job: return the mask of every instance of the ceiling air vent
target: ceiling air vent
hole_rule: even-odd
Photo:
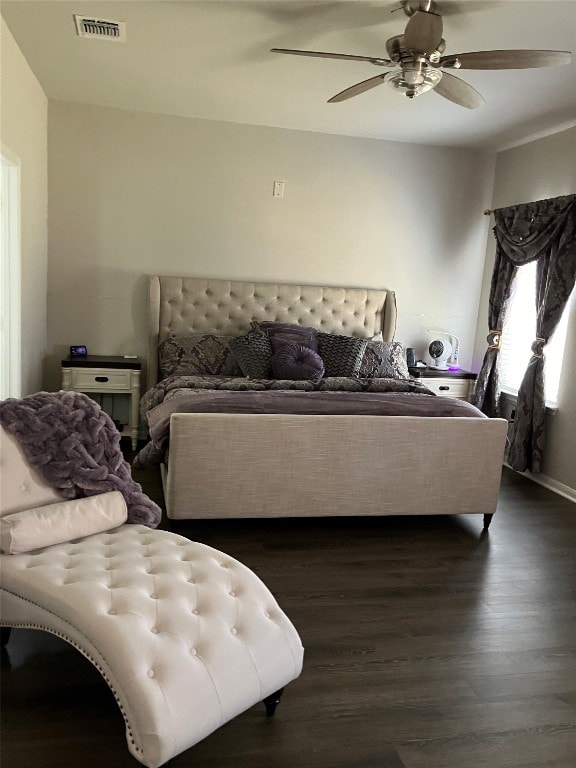
[[[78,36],[82,37],[103,39],[120,42],[126,42],[126,35],[125,22],[114,21],[82,16],[74,14],[74,18]]]

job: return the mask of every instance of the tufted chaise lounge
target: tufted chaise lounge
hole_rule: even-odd
[[[301,673],[303,651],[298,634],[262,581],[243,564],[212,548],[165,531],[127,524],[107,532],[23,554],[0,556],[2,576],[0,626],[43,629],[69,642],[96,666],[112,690],[124,717],[129,751],[144,765],[156,768],[261,700],[272,714],[279,690]],[[31,470],[15,440],[0,429],[1,515],[56,502],[62,498]]]

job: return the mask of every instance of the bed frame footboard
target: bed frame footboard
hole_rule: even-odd
[[[165,493],[168,517],[174,520],[200,518],[431,514],[493,514],[496,509],[507,429],[506,420],[478,418],[211,414],[172,414],[168,468],[165,477]]]

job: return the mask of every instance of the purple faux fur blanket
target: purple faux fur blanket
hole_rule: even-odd
[[[39,472],[43,479],[67,499],[85,497],[116,490],[122,493],[127,503],[129,523],[138,523],[155,528],[161,520],[161,509],[143,493],[141,486],[132,479],[130,467],[123,457],[120,447],[120,435],[113,422],[97,403],[84,394],[67,391],[54,393],[42,392],[20,399],[8,399],[0,403],[0,425],[17,439],[29,463]]]

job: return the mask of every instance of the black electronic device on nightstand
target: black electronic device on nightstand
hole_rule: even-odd
[[[78,345],[74,346],[70,346],[70,356],[73,358],[84,357],[88,356],[87,347],[83,345]]]

